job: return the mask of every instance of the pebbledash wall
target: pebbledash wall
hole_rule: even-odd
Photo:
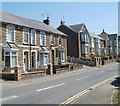
[[[14,43],[19,47],[18,54],[18,64],[20,67],[22,72],[24,72],[24,52],[28,52],[28,71],[31,71],[29,70],[33,68],[30,67],[31,61],[30,62],[31,58],[30,60],[31,52],[33,51],[35,52],[36,58],[35,57],[36,62],[35,65],[36,65],[35,69],[39,69],[39,61],[41,61],[37,59],[39,58],[38,56],[38,51],[40,48],[40,29],[39,31],[34,29],[36,32],[36,36],[35,41],[36,39],[36,45],[32,46],[28,45],[30,44],[25,44],[23,43],[24,39],[23,33],[24,29],[28,29],[29,31],[29,42],[30,40],[30,33],[31,29],[32,29],[34,28],[29,28],[21,26],[20,26],[18,30],[18,27],[19,25],[10,24],[6,23],[2,23],[2,26],[0,26],[2,30],[2,39],[1,43],[2,45],[6,43],[7,41],[7,27],[9,26],[14,28]],[[66,36],[62,35],[64,36],[57,34],[52,34],[54,37],[54,42],[52,46],[51,45],[51,50],[53,50],[54,52],[54,57],[51,56],[51,51],[50,52],[48,57],[49,57],[48,63],[50,63],[53,57],[54,59],[54,64],[57,65],[58,65],[58,58],[57,51],[58,53],[57,49],[59,46],[65,48],[64,55],[64,61],[60,63],[66,63],[67,59],[67,43]],[[44,31],[46,34],[46,47],[50,48],[50,37],[51,33],[49,33],[45,31]],[[1,71],[2,70],[4,70],[4,57],[3,53],[4,54],[2,50],[0,52],[2,57],[1,57],[2,62],[0,63],[0,67],[2,67]],[[60,46],[58,40],[58,39],[58,37],[61,37],[61,42],[62,42]]]

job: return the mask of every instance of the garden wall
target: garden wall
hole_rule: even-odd
[[[86,65],[91,66],[95,66],[96,65],[95,61],[84,60],[80,58],[69,57],[69,55],[67,59],[68,59],[68,62],[75,63],[83,64]]]

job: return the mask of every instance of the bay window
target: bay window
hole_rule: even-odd
[[[58,51],[58,62],[64,62],[65,60],[65,58],[64,51]]]
[[[7,40],[11,42],[14,42],[14,28],[10,27],[8,27],[7,30],[8,30],[7,35],[8,35],[8,39]]]
[[[88,46],[85,46],[85,54],[88,54]]]
[[[48,63],[48,53],[40,53],[40,65],[47,65]]]
[[[40,45],[46,46],[46,33],[44,32],[40,32]]]
[[[8,67],[12,67],[17,66],[17,52],[4,52],[4,56],[5,62],[4,60],[5,64],[6,69]]]

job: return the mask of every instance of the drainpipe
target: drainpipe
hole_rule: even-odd
[[[30,41],[29,45],[30,49],[29,48],[30,52],[30,73],[31,71],[31,30],[29,36],[30,34]]]

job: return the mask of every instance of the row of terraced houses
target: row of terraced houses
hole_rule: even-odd
[[[39,69],[41,70],[44,69],[48,69],[48,66],[51,65],[56,66],[68,64],[67,61],[67,56],[78,58],[83,57],[89,58],[94,55],[98,56],[101,55],[114,55],[118,54],[118,39],[117,34],[109,34],[104,31],[100,34],[98,35],[94,33],[90,33],[87,28],[85,24],[70,25],[66,25],[65,23],[61,21],[61,25],[56,29],[51,26],[50,25],[50,20],[48,16],[47,19],[42,22],[30,19],[25,18],[11,14],[4,12],[1,11],[2,17],[0,18],[1,26],[1,37],[0,44],[1,48],[0,53],[0,70],[3,71],[7,69],[11,69],[15,67],[21,67],[21,72],[23,73],[28,72]],[[54,70],[54,66],[51,73],[55,73]]]

